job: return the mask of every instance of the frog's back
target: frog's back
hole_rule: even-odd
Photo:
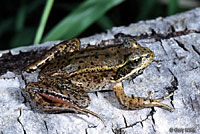
[[[127,50],[123,49],[118,46],[111,46],[109,47],[92,49],[84,50],[75,52],[70,54],[69,59],[69,63],[67,66],[63,67],[63,70],[68,71],[68,75],[69,74],[67,79],[69,79],[75,84],[82,87],[86,90],[88,91],[107,90],[109,87],[110,80],[112,80],[116,77],[117,67],[121,65],[125,62],[125,52],[127,55]]]
[[[111,68],[115,66],[117,66],[124,63],[124,58],[128,51],[122,48],[117,47],[119,46],[111,46],[113,47],[109,47],[101,48],[91,49],[79,51],[72,53],[69,57],[70,65],[75,65],[79,66],[79,68],[78,70],[86,68],[101,68],[106,67]]]

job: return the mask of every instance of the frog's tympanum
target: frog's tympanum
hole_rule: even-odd
[[[35,104],[40,107],[44,111],[50,113],[55,113],[73,111],[78,113],[87,114],[89,113],[97,117],[103,121],[103,119],[97,114],[85,108],[89,105],[90,101],[89,97],[87,93],[92,92],[104,90],[112,90],[114,91],[119,103],[123,108],[128,109],[135,109],[155,107],[161,107],[165,108],[170,111],[173,111],[169,106],[159,102],[171,95],[157,99],[128,96],[127,96],[123,90],[122,81],[132,76],[136,76],[146,67],[153,61],[154,53],[150,49],[140,46],[135,40],[131,39],[125,40],[122,44],[106,46],[93,47],[89,47],[85,49],[80,49],[80,39],[74,39],[62,42],[55,46],[46,53],[41,59],[37,61],[33,64],[27,67],[26,72],[32,72],[38,69],[42,69],[40,70],[38,78],[38,82],[29,82],[26,87],[26,91]]]

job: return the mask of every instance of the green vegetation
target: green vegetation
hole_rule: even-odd
[[[170,15],[183,11],[188,9],[179,6],[178,0],[169,0],[167,4],[158,2],[159,0],[96,0],[81,0],[71,1],[61,0],[57,1],[51,0],[33,0],[35,1],[22,0],[16,1],[8,0],[6,1],[1,1],[1,13],[4,13],[1,17],[0,26],[0,49],[8,49],[21,46],[41,43],[42,42],[53,40],[62,40],[69,39],[75,37],[83,37],[91,35],[97,33],[103,32],[110,28],[114,26],[128,25],[128,24],[136,22],[140,20],[152,19],[160,16],[164,17]]]

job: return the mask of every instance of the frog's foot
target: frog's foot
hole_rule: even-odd
[[[80,46],[80,40],[76,38],[73,39],[64,41],[56,45],[49,50],[42,58],[31,65],[29,65],[26,69],[27,72],[32,72],[38,69],[39,68],[40,68],[51,61],[69,52],[72,52],[76,50],[79,50]]]
[[[71,91],[67,91],[65,92],[65,96],[64,94],[55,93],[51,88],[53,87],[48,87],[48,91],[46,90],[45,89],[46,86],[41,83],[36,83],[32,82],[27,84],[26,90],[33,101],[42,111],[49,113],[58,113],[71,112],[80,113],[88,116],[88,114],[90,114],[98,118],[104,123],[104,119],[102,118],[97,114],[87,109],[86,108],[90,102],[89,97],[86,93],[82,96],[74,96],[70,94],[72,96],[67,96],[68,93],[66,93]],[[78,105],[74,103],[76,102],[79,101],[79,103],[82,103],[82,106],[78,106]],[[73,98],[79,99],[81,98],[83,99],[84,97],[84,100],[75,100]],[[71,99],[72,99],[74,100],[70,100]]]
[[[160,102],[165,99],[168,98],[174,94],[168,94],[170,95],[157,99],[146,98],[138,97],[130,97],[125,94],[122,86],[122,83],[117,83],[114,87],[113,85],[113,89],[119,102],[124,108],[131,109],[139,109],[143,108],[158,107],[163,107],[167,109],[167,110],[171,112],[173,111],[172,108],[165,104],[161,103]]]

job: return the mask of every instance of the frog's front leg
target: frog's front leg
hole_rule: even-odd
[[[119,102],[124,108],[131,109],[139,109],[143,108],[158,107],[163,107],[167,109],[168,111],[172,112],[173,110],[168,105],[161,103],[160,102],[165,99],[173,95],[171,94],[165,97],[157,99],[146,98],[140,97],[130,97],[125,94],[123,88],[122,83],[120,82],[113,86],[113,89]]]
[[[48,63],[52,60],[65,54],[69,52],[72,52],[76,50],[79,50],[80,46],[80,40],[76,38],[75,39],[69,40],[64,41],[56,45],[49,50],[42,58],[26,68],[27,73],[28,72],[32,72],[43,66]]]
[[[102,118],[97,114],[85,108],[89,105],[90,101],[89,97],[86,92],[82,91],[77,92],[73,90],[58,90],[56,89],[57,87],[48,86],[48,90],[46,85],[42,83],[38,82],[29,82],[26,87],[26,91],[35,104],[43,111],[49,113],[60,113],[72,111],[77,113],[81,113],[86,115],[89,114],[90,114],[98,118],[104,123],[104,119]]]

